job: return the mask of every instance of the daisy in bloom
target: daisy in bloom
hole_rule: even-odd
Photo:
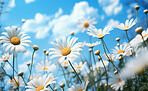
[[[110,34],[109,31],[114,30],[110,27],[106,27],[102,30],[103,29],[99,29],[93,28],[95,29],[91,28],[92,29],[88,32],[86,33],[92,36],[95,37],[96,37],[100,39],[102,39],[106,34]]]
[[[5,54],[4,56],[3,54],[1,59],[0,57],[0,63],[2,63],[9,60],[10,56],[9,54]]]
[[[13,89],[16,89],[18,86],[24,86],[24,82],[23,82],[23,79],[21,77],[18,78],[18,77],[14,77],[15,78],[15,80],[14,79],[10,79],[7,81],[7,84],[10,84],[11,86],[13,86]],[[16,81],[15,81],[16,80]]]
[[[86,19],[84,18],[78,21],[78,25],[79,23],[78,28],[80,28],[82,31],[83,33],[85,30],[89,31],[89,29],[95,27],[93,24],[97,24],[98,23],[94,21],[95,19],[96,18],[90,19],[90,17],[89,17]]]
[[[45,64],[44,61],[41,61],[41,65],[39,62],[36,66],[35,65],[37,72],[44,72],[42,71],[50,72],[55,70],[56,69],[56,65],[54,64],[51,65],[51,61],[45,60]]]
[[[111,82],[114,84],[110,87],[114,87],[112,88],[115,89],[117,91],[118,89],[123,90],[123,87],[125,83],[124,79],[120,76],[118,75],[116,75],[112,80]]]
[[[136,18],[135,20],[133,19],[129,20],[126,20],[124,25],[122,22],[121,24],[116,26],[118,28],[122,30],[128,31],[126,30],[128,30],[136,24]]]
[[[53,83],[56,83],[56,81],[53,81],[57,78],[53,78],[55,77],[51,74],[53,73],[49,74],[48,77],[46,73],[43,77],[41,77],[37,78],[39,79],[35,78],[29,82],[28,82],[26,87],[24,88],[29,88],[25,91],[47,91],[45,90],[49,91],[51,90],[48,90],[47,86],[48,88],[48,84],[49,85]]]
[[[115,56],[114,54],[109,54],[111,53],[107,54],[107,57],[104,53],[103,56],[104,58],[109,61],[111,60],[112,61],[116,61]]]
[[[112,54],[113,52],[116,57],[117,60],[119,57],[120,56],[130,56],[132,54],[131,51],[132,50],[130,45],[126,43],[122,44],[124,45],[120,45],[120,48],[116,46],[115,45],[115,49],[111,49],[113,50],[112,52]]]
[[[65,61],[64,59],[61,63],[61,66],[66,68],[67,67],[70,65],[67,59]],[[71,60],[71,62],[72,62],[72,61]]]
[[[84,70],[87,62],[86,62],[83,64],[82,62],[76,63],[75,61],[74,65],[73,65],[77,73],[78,72],[79,73]]]
[[[73,37],[74,38],[70,39],[71,37],[68,37],[66,42],[66,40],[65,36],[62,41],[62,43],[60,40],[56,39],[57,43],[57,44],[53,42],[50,43],[56,48],[52,48],[48,49],[52,52],[50,52],[50,55],[53,55],[49,58],[51,59],[57,57],[58,57],[59,62],[60,64],[63,60],[67,59],[68,60],[72,60],[74,58],[78,58],[76,59],[80,58],[77,56],[81,54],[78,52],[82,50],[82,46],[81,43],[76,43],[75,45],[75,41],[76,42],[78,38]]]
[[[88,43],[84,42],[85,45],[91,48],[95,46],[100,44],[101,43],[97,41],[94,43]]]
[[[146,31],[142,31],[141,35],[142,33],[142,36],[139,34],[133,39],[130,41],[130,43],[132,46],[139,45],[143,43],[143,39],[145,41],[148,39],[148,27]],[[141,37],[143,36],[143,38]]]
[[[70,91],[86,91],[88,83],[90,82],[88,80],[84,82],[85,83],[74,85],[76,86],[73,86],[67,90]]]
[[[26,39],[30,38],[30,36],[26,36],[28,35],[23,32],[21,32],[21,28],[17,28],[16,26],[12,26],[12,28],[8,27],[7,27],[4,29],[8,32],[5,32],[1,33],[5,36],[0,36],[0,41],[1,39],[0,43],[3,43],[2,47],[3,49],[6,45],[8,47],[5,48],[5,52],[8,52],[9,49],[9,54],[11,55],[13,51],[15,57],[16,57],[18,52],[22,51],[23,53],[26,52],[26,48],[25,50],[24,46],[31,47],[26,43],[31,43],[31,41]]]

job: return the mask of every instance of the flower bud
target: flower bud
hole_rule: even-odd
[[[18,75],[18,76],[22,76],[24,73],[23,72],[19,72]]]
[[[141,7],[137,5],[133,8],[135,8],[137,10]]]
[[[123,57],[121,56],[120,55],[119,60],[123,60]]]
[[[46,55],[47,55],[48,57],[49,53],[47,50],[45,54]]]
[[[146,15],[148,13],[148,9],[146,9],[143,11]]]
[[[22,19],[22,23],[25,23],[27,21],[24,19]]]
[[[141,27],[139,27],[135,29],[135,31],[137,34],[141,34],[143,30],[143,28]]]
[[[89,49],[89,52],[93,51],[91,50],[93,49]]]
[[[117,40],[119,43],[120,39],[121,38],[116,38],[116,42]]]
[[[43,51],[45,54],[47,50],[45,49]]]
[[[74,34],[74,32],[72,32],[69,34],[73,36]]]
[[[61,88],[65,87],[65,85],[66,84],[62,83],[60,85]]]
[[[99,55],[100,54],[100,50],[96,50],[94,53],[95,55]]]
[[[40,50],[39,49],[39,47],[37,45],[33,45],[33,47],[34,51]]]
[[[115,72],[114,70],[114,74],[118,74],[118,73],[117,69]]]
[[[57,91],[57,88],[54,88],[55,91]]]
[[[28,61],[27,66],[30,66],[30,62],[29,63]]]

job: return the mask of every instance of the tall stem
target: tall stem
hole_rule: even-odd
[[[28,80],[29,82],[31,74],[32,71],[33,59],[35,51],[35,49],[32,54],[32,59],[31,63],[30,74]]]
[[[127,31],[126,30],[126,34],[128,41],[129,42],[130,42]]]
[[[109,53],[110,53],[108,48],[104,40],[102,39],[103,42],[108,52]]]
[[[55,90],[50,86],[52,85],[49,85],[49,86],[53,91]]]
[[[78,74],[69,60],[68,61],[69,63],[72,68],[77,76],[80,82],[82,83],[82,82]]]
[[[15,62],[14,52],[13,54],[13,78],[14,76],[14,60]]]
[[[147,29],[148,27],[148,22],[147,15],[146,13],[146,17]]]
[[[92,47],[92,52],[94,63],[95,65],[96,63],[95,57],[94,54],[93,49]]]
[[[139,28],[139,24],[138,15],[138,9],[137,12],[137,22]]]

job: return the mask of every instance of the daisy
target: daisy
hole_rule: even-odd
[[[41,61],[41,65],[39,62],[36,66],[37,73],[38,72],[44,72],[42,71],[50,72],[55,70],[56,69],[56,65],[54,64],[51,65],[51,61],[45,60],[45,64],[44,61]]]
[[[86,62],[83,64],[82,62],[76,63],[75,61],[74,65],[73,65],[77,73],[78,72],[79,73],[85,69],[87,62]]]
[[[112,88],[115,89],[117,91],[118,89],[123,90],[123,87],[125,83],[124,79],[120,76],[118,75],[116,75],[112,80],[111,82],[114,84],[110,87],[114,87]]]
[[[93,28],[95,29],[91,28],[92,29],[88,32],[86,33],[92,36],[95,37],[96,37],[100,39],[102,39],[106,34],[110,34],[109,31],[114,30],[110,27],[106,27],[102,30],[103,29],[99,29]]]
[[[23,53],[26,52],[26,48],[25,50],[24,46],[31,47],[26,43],[31,43],[31,41],[29,40],[25,40],[31,37],[30,36],[26,36],[28,35],[23,32],[21,32],[21,29],[16,27],[17,26],[12,26],[12,28],[8,27],[7,27],[4,29],[8,32],[5,32],[1,33],[5,36],[0,36],[0,41],[1,39],[0,43],[3,43],[2,47],[3,49],[6,45],[8,47],[5,48],[5,52],[8,52],[9,49],[9,54],[11,55],[13,51],[15,57],[16,57],[18,52],[22,51]]]
[[[124,45],[120,45],[120,48],[116,46],[115,45],[115,49],[111,49],[113,50],[112,52],[112,54],[113,52],[116,57],[117,60],[119,57],[120,56],[130,56],[132,54],[131,51],[132,50],[130,45],[126,43],[122,44]]]
[[[129,20],[126,20],[125,22],[125,26],[122,22],[121,24],[116,26],[118,28],[122,30],[128,31],[126,30],[128,30],[136,24],[136,18],[135,20],[133,19]]]
[[[25,91],[47,91],[45,90],[49,91],[47,89],[48,85],[53,84],[51,83],[56,83],[56,81],[53,81],[57,78],[53,78],[55,77],[51,74],[53,73],[49,74],[48,77],[46,73],[43,77],[41,77],[37,78],[39,79],[35,78],[29,82],[28,82],[26,87],[24,88],[29,88]]]
[[[89,31],[89,29],[94,27],[93,23],[94,24],[96,24],[98,23],[94,21],[95,19],[96,18],[90,19],[90,17],[89,17],[86,19],[84,18],[78,21],[78,25],[79,23],[78,28],[80,28],[82,31],[83,33],[85,30]]]
[[[85,83],[75,85],[77,86],[73,86],[67,90],[70,91],[86,91],[88,83],[89,83],[88,79],[86,82],[85,80]]]
[[[13,89],[15,89],[18,88],[18,86],[24,86],[24,82],[23,82],[23,79],[21,77],[14,77],[14,79],[10,79],[7,81],[7,84],[10,84],[13,87]],[[15,79],[15,80],[14,79]]]
[[[5,54],[4,56],[3,54],[1,59],[0,57],[0,63],[2,63],[9,60],[10,56],[9,54]]]
[[[61,62],[61,66],[66,68],[70,65],[67,59],[66,59]],[[71,60],[71,62],[72,62],[72,61]]]
[[[50,48],[49,50],[53,52],[50,52],[50,55],[53,55],[49,58],[51,59],[57,57],[58,57],[59,63],[61,63],[64,59],[71,60],[74,58],[78,58],[76,59],[80,58],[77,56],[81,54],[78,52],[82,50],[82,46],[81,43],[76,43],[75,45],[75,41],[76,42],[78,38],[73,37],[70,41],[70,38],[72,37],[68,37],[66,42],[66,38],[64,37],[62,41],[62,43],[60,40],[56,39],[57,43],[57,44],[53,42],[50,43],[56,48]]]
[[[136,46],[136,45],[142,45],[144,39],[145,42],[148,39],[148,27],[146,31],[142,31],[141,35],[142,34],[142,36],[139,34],[135,38],[130,41],[130,43],[132,46]],[[142,36],[144,36],[142,37]]]
[[[97,41],[94,43],[88,43],[84,42],[85,45],[91,48],[95,46],[100,44],[101,43]]]

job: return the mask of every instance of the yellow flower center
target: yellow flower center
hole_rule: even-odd
[[[84,26],[86,29],[89,25],[89,23],[87,22],[86,23],[85,21]]]
[[[122,28],[129,28],[129,26],[125,26]]]
[[[15,86],[19,86],[21,84],[19,82],[15,82],[14,85]]]
[[[68,62],[64,62],[64,64],[68,64]]]
[[[83,89],[79,89],[78,91],[83,91]]]
[[[104,36],[104,34],[101,34],[96,37],[100,38],[103,38]]]
[[[45,70],[44,71],[49,69],[45,67],[41,70]]]
[[[117,53],[118,54],[126,52],[123,50],[119,50]]]
[[[14,82],[13,79],[9,82]]]
[[[147,34],[145,35],[144,35],[142,39],[146,37],[147,35],[148,37],[148,34]]]
[[[82,67],[80,66],[77,67],[78,69]]]
[[[12,37],[10,40],[13,45],[19,45],[21,41],[20,40],[18,37]]]
[[[36,89],[36,91],[40,91],[40,90],[44,89],[44,86],[40,85],[42,86],[38,86]]]
[[[71,49],[69,47],[65,47],[67,48],[63,48],[61,51],[61,54],[64,56],[66,56],[70,54],[71,53]]]
[[[121,84],[122,83],[122,79],[121,78],[118,80]]]
[[[2,59],[6,59],[6,55],[5,57]]]

